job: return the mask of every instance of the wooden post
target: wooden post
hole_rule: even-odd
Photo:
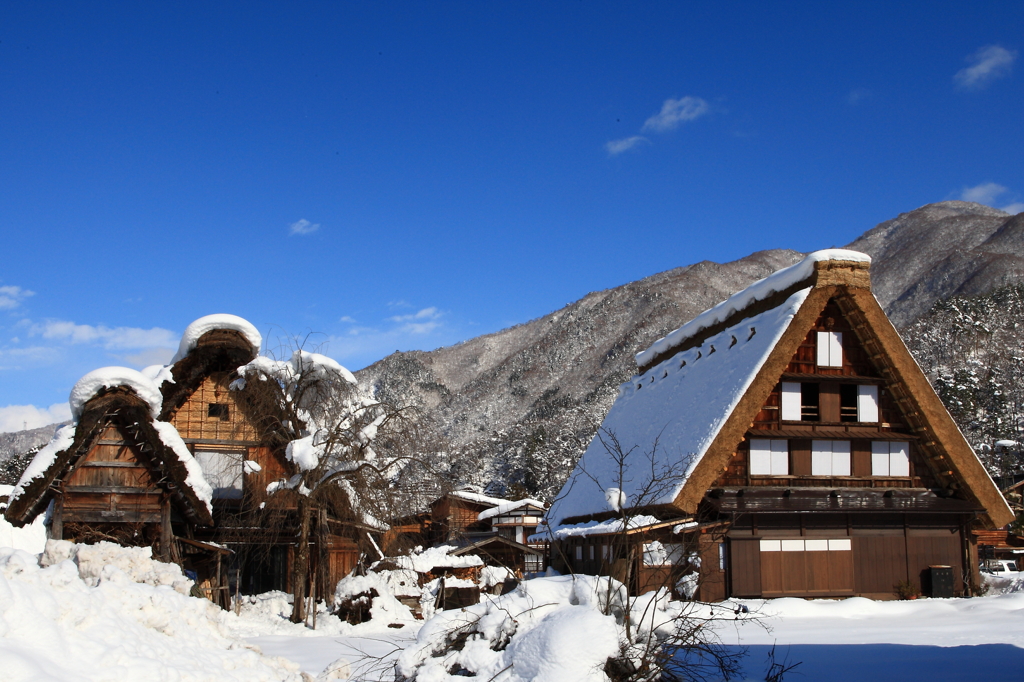
[[[160,540],[161,548],[160,555],[162,560],[166,562],[171,562],[171,544],[173,535],[171,524],[171,511],[170,498],[166,495],[163,499],[161,507],[161,533]]]
[[[63,493],[57,493],[54,499],[54,505],[51,518],[50,539],[63,540]]]

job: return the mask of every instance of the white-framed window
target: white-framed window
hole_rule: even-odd
[[[785,420],[798,421],[802,419],[801,407],[802,395],[801,384],[796,382],[782,382],[781,387],[781,419]]]
[[[842,332],[829,332],[817,332],[817,365],[821,367],[842,367],[843,362],[842,349]]]
[[[583,557],[583,550],[582,546],[578,545],[575,548],[575,557],[576,561],[582,561]]]
[[[862,384],[858,385],[857,422],[879,422],[878,394],[878,386],[873,385]]]
[[[889,476],[906,477],[910,475],[909,458],[909,443],[902,441],[872,441],[872,476]]]
[[[213,498],[218,499],[240,499],[243,495],[243,462],[246,458],[244,452],[240,451],[202,449],[196,449],[194,456],[203,471],[203,476],[213,489]]]
[[[852,551],[852,542],[850,538],[827,539],[804,539],[760,539],[760,552],[767,552],[827,551]]]
[[[784,476],[789,474],[789,457],[788,440],[782,439],[750,439],[750,475],[763,475]]]
[[[844,440],[812,440],[811,472],[812,476],[851,476],[851,456],[850,441]]]
[[[589,548],[589,560],[592,561],[595,559],[595,550],[594,545],[590,545]]]
[[[609,547],[606,543],[601,546],[601,558],[604,562],[609,560]]]

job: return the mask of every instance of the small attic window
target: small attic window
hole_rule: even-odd
[[[208,419],[219,419],[222,421],[229,421],[229,407],[227,404],[217,403],[210,403],[208,406]]]

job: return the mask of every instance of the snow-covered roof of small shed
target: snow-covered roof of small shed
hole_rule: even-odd
[[[149,404],[154,419],[159,415],[162,405],[163,397],[158,387],[150,378],[135,370],[123,367],[104,367],[90,372],[77,381],[68,397],[73,420],[77,421],[85,404],[104,389],[121,386],[129,388]]]
[[[520,500],[503,502],[496,506],[481,512],[478,516],[478,520],[483,520],[515,511],[525,507],[535,507],[543,510],[545,506],[543,502],[529,498],[525,498]]]
[[[189,324],[182,336],[178,350],[170,362],[173,364],[184,358],[195,347],[202,336],[210,331],[221,330],[238,331],[247,340],[257,353],[262,345],[262,337],[254,325],[242,318],[231,314],[215,314],[202,317]]]
[[[811,286],[792,293],[782,304],[752,316],[667,359],[621,386],[619,395],[603,423],[602,430],[590,444],[546,516],[553,530],[564,520],[612,511],[606,493],[615,487],[621,489],[627,508],[672,503],[775,347],[809,293]],[[625,456],[621,473],[615,456],[604,447],[613,433]]]
[[[815,263],[830,260],[871,263],[870,256],[859,252],[841,249],[829,249],[813,252],[794,265],[777,271],[771,275],[756,282],[713,307],[701,313],[687,323],[655,342],[647,349],[636,355],[637,367],[644,367],[661,354],[697,335],[703,330],[725,321],[731,316],[753,304],[785,290],[813,276]]]

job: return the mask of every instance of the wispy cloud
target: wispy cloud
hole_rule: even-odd
[[[649,143],[649,140],[645,137],[637,135],[626,138],[607,142],[605,146],[607,151],[610,156],[615,156],[633,148],[642,143]]]
[[[26,298],[34,295],[34,292],[23,289],[18,286],[0,286],[0,310],[10,310],[18,307]]]
[[[68,420],[72,417],[69,406],[67,402],[54,404],[45,409],[31,405],[11,405],[4,407],[0,407],[0,433],[19,431],[26,429],[31,429]]]
[[[78,324],[70,321],[54,320],[46,320],[45,322],[30,324],[29,335],[76,344],[95,344],[111,350],[119,350],[153,348],[175,348],[178,343],[178,335],[166,329],[156,327],[149,329],[126,327],[111,328],[101,325],[97,326]]]
[[[443,314],[435,307],[429,307],[420,310],[413,314],[394,316],[387,319],[402,325],[398,331],[405,333],[417,335],[427,334],[437,329],[442,324],[439,320]]]
[[[997,198],[1005,194],[1009,191],[1005,186],[992,182],[988,182],[971,187],[967,187],[962,190],[960,194],[960,198],[965,201],[979,203],[984,205],[996,207]],[[1014,202],[998,208],[1003,211],[1012,214],[1016,214],[1024,211],[1024,203],[1020,202]]]
[[[310,234],[318,230],[322,226],[318,223],[312,223],[305,219],[301,219],[289,225],[289,235],[305,235]]]
[[[675,129],[680,123],[694,120],[708,113],[710,108],[707,102],[702,98],[689,96],[685,96],[677,99],[667,99],[663,104],[661,111],[648,119],[644,124],[641,131],[665,132]]]
[[[863,88],[857,88],[850,91],[847,96],[847,102],[851,105],[855,105],[872,97],[871,91]]]
[[[964,188],[961,193],[960,198],[965,201],[974,202],[989,205],[993,203],[996,197],[1006,192],[1008,188],[993,182],[989,182],[970,187]]]
[[[346,315],[347,316],[342,316],[339,320],[340,322],[349,323],[356,323],[356,320],[350,316]]]
[[[979,49],[976,53],[967,57],[966,61],[971,65],[961,70],[954,75],[954,80],[960,88],[976,90],[984,88],[993,81],[1009,74],[1018,53],[1014,50],[1009,50],[999,45],[990,45]]]

